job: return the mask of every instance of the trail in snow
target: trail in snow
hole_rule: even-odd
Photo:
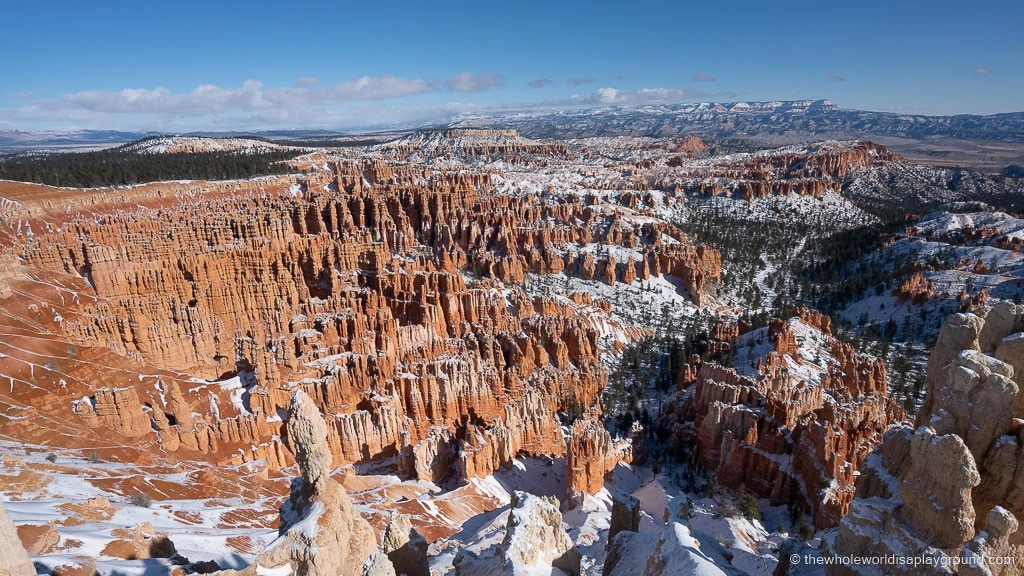
[[[770,275],[778,272],[779,266],[771,261],[766,252],[762,252],[760,257],[765,266],[755,275],[754,280],[755,285],[761,290],[764,295],[761,302],[759,311],[770,311],[773,307],[774,300],[778,296],[777,292],[768,285],[767,280]],[[804,249],[806,242],[806,238],[801,238],[797,245],[793,249],[791,253],[791,258],[795,259]]]

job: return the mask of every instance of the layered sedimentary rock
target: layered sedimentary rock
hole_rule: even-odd
[[[55,197],[39,206],[18,205],[33,232],[17,227],[0,253],[18,260],[18,273],[2,281],[23,293],[39,289],[37,279],[45,277],[53,308],[44,319],[19,296],[3,300],[12,317],[54,337],[51,353],[68,360],[45,372],[15,361],[0,367],[13,375],[12,398],[30,410],[64,419],[72,409],[82,424],[100,434],[115,434],[186,457],[225,463],[263,461],[272,469],[290,464],[282,419],[295,389],[303,389],[328,417],[328,442],[339,465],[396,454],[403,473],[427,480],[486,475],[521,454],[563,455],[557,413],[571,406],[593,406],[608,374],[599,361],[599,337],[604,327],[591,313],[609,314],[609,302],[570,295],[572,302],[528,294],[519,284],[529,274],[601,275],[610,284],[664,275],[677,277],[697,302],[722,271],[718,252],[691,244],[672,226],[659,220],[627,221],[612,198],[499,194],[490,174],[390,164],[379,160],[344,160],[320,154],[295,160],[310,170],[305,175],[234,183],[175,183]],[[620,261],[593,248],[602,242],[629,247],[635,257]]]
[[[901,281],[896,289],[892,293],[901,302],[905,302],[909,301],[915,304],[919,304],[935,296],[935,289],[931,282],[919,272],[909,276]]]
[[[772,320],[767,328],[746,335],[751,338],[768,340],[773,348],[757,361],[756,369],[746,366],[747,376],[712,362],[701,364],[694,377],[692,394],[681,396],[667,405],[657,425],[669,435],[672,449],[688,453],[694,445],[693,457],[725,487],[744,488],[775,503],[796,506],[809,511],[816,527],[835,526],[850,506],[860,465],[873,447],[879,443],[887,426],[902,419],[905,413],[887,396],[884,363],[856,353],[850,345],[831,339],[829,318],[811,310],[801,310],[799,316],[789,321]]]
[[[659,188],[710,195],[725,195],[750,200],[775,195],[801,195],[819,197],[829,190],[836,191],[841,189],[843,180],[854,170],[875,166],[901,159],[898,155],[890,152],[884,147],[870,142],[859,141],[852,143],[827,142],[798,151],[776,151],[732,156],[697,165],[679,162],[674,173],[658,181]]]
[[[955,314],[944,326],[928,361],[928,397],[917,419],[917,428],[904,426],[888,432],[883,443],[868,457],[849,513],[842,521],[833,552],[838,555],[864,555],[930,556],[936,559],[935,566],[892,568],[891,574],[945,573],[938,566],[952,566],[952,571],[964,574],[1020,574],[1024,567],[1024,540],[1018,529],[1018,520],[1024,513],[1023,439],[1020,423],[1024,413],[1019,399],[1021,373],[1017,369],[1024,361],[1024,310],[1010,302],[1001,302],[975,313]],[[835,574],[858,573],[856,566],[832,569]]]
[[[101,426],[127,437],[135,437],[147,434],[151,432],[150,418],[144,412],[136,390],[132,388],[120,389],[98,389],[89,401],[75,404],[76,412],[94,426]]]

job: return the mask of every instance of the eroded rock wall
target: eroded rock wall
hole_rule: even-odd
[[[86,212],[77,203],[33,213],[32,234],[18,235],[2,253],[17,255],[23,283],[45,275],[57,305],[45,327],[78,355],[100,349],[125,372],[155,374],[132,381],[104,368],[101,379],[78,364],[52,372],[69,375],[51,397],[30,386],[32,410],[64,412],[71,406],[84,426],[218,462],[264,461],[273,469],[290,463],[282,417],[296,388],[304,391],[328,416],[328,444],[339,465],[399,454],[401,471],[426,480],[443,480],[456,470],[465,476],[487,475],[519,454],[564,455],[557,414],[568,406],[593,406],[608,377],[599,360],[602,325],[593,316],[609,313],[610,304],[590,297],[529,296],[519,285],[527,274],[599,275],[610,284],[658,275],[676,276],[697,302],[721,273],[719,253],[689,243],[683,234],[661,220],[625,221],[611,202],[597,207],[583,197],[496,194],[490,174],[315,155],[296,160],[310,171],[302,176],[242,183],[148,186],[123,192],[124,206],[101,204]],[[630,247],[636,257],[621,262],[593,251],[594,242]],[[12,310],[23,303],[17,296],[4,301]],[[97,197],[113,203],[113,191]]]
[[[672,450],[691,454],[696,462],[711,473],[720,485],[735,489],[742,487],[776,505],[789,505],[806,509],[817,527],[836,526],[853,500],[858,471],[871,449],[881,441],[885,429],[906,415],[887,395],[884,363],[857,353],[850,345],[831,339],[829,317],[805,308],[792,321],[772,320],[763,334],[773,347],[764,358],[758,358],[756,375],[744,375],[713,362],[688,367],[684,386],[692,386],[692,394],[682,394],[666,405],[657,426],[669,436]],[[811,336],[812,329],[831,353],[826,366],[809,371],[796,369],[802,365],[811,366],[802,347]],[[794,321],[807,333],[796,334]],[[818,374],[813,379],[800,374]]]
[[[1004,301],[994,306],[952,316],[942,329],[928,364],[928,397],[914,428],[906,426],[888,432],[883,443],[868,457],[850,511],[843,520],[833,549],[836,555],[865,556],[892,554],[903,556],[930,555],[962,574],[1020,574],[1024,567],[1024,544],[1017,519],[1024,513],[1024,459],[1021,420],[1024,416],[1019,397],[1019,367],[1024,361],[1024,309]],[[897,568],[892,573],[944,573],[937,567]],[[854,567],[832,569],[835,574],[858,573]]]

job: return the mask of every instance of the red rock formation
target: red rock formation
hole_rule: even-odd
[[[25,524],[17,527],[17,535],[25,549],[31,554],[37,555],[46,554],[53,550],[60,540],[60,534],[52,524],[39,525]]]
[[[802,322],[814,328],[827,335],[831,335],[831,318],[827,315],[816,310],[804,307],[799,307],[796,311]]]
[[[987,303],[990,296],[990,291],[986,288],[981,290],[972,296],[967,293],[966,289],[962,292],[958,298],[959,302],[958,307],[958,312],[966,312],[983,306]]]
[[[724,342],[731,342],[738,338],[740,334],[739,324],[729,321],[719,320],[712,329],[711,336],[712,339]]]
[[[129,437],[137,437],[151,432],[149,417],[143,412],[136,390],[132,388],[120,389],[99,389],[93,398],[75,404],[76,410],[91,426],[101,426],[111,429],[117,433]]]
[[[905,416],[893,400],[887,399],[884,363],[856,354],[851,345],[831,340],[833,360],[819,381],[808,381],[796,376],[786,367],[792,362],[800,363],[799,346],[792,324],[774,319],[765,332],[776,348],[766,355],[756,378],[741,376],[734,370],[709,362],[698,367],[692,394],[669,401],[656,425],[669,436],[674,450],[687,451],[694,445],[699,463],[714,474],[719,484],[733,488],[743,487],[778,504],[789,504],[795,489],[801,496],[796,505],[807,508],[818,527],[834,526],[846,512],[853,497],[857,472],[870,450],[879,443],[887,426]],[[827,335],[828,317],[810,310],[800,310],[799,321]]]
[[[149,522],[130,527],[112,530],[113,539],[103,548],[102,555],[112,557],[130,560],[156,558],[171,558],[177,553],[173,542],[164,534],[156,533]]]
[[[773,345],[777,354],[788,354],[793,355],[797,353],[798,349],[796,338],[788,323],[780,319],[772,319],[769,324],[768,331],[768,339]]]
[[[579,503],[584,494],[596,494],[604,487],[605,477],[620,462],[632,462],[631,441],[619,439],[613,441],[609,433],[597,420],[594,413],[577,421],[571,426],[566,453],[567,499],[573,503]]]
[[[854,169],[874,166],[901,159],[898,155],[890,152],[884,147],[870,142],[862,141],[853,143],[829,143],[811,147],[806,151],[797,152],[781,151],[727,157],[710,163],[688,164],[682,159],[670,160],[669,166],[678,169],[674,174],[655,183],[660,190],[683,191],[705,195],[728,195],[749,200],[775,195],[803,195],[820,197],[828,190],[838,191],[844,178]]]
[[[304,176],[235,183],[175,183],[73,195],[35,189],[44,205],[20,204],[19,215],[34,219],[34,235],[12,237],[0,253],[20,257],[17,273],[3,285],[40,293],[32,278],[45,274],[61,313],[43,329],[53,336],[47,355],[69,358],[50,382],[15,392],[15,400],[63,420],[73,400],[80,421],[100,434],[112,433],[189,457],[234,463],[262,460],[272,469],[290,463],[281,420],[294,389],[300,388],[330,415],[329,442],[337,463],[351,463],[397,453],[406,473],[432,480],[456,460],[465,475],[487,474],[519,453],[561,455],[556,412],[570,405],[592,406],[605,383],[595,323],[548,298],[532,298],[516,285],[527,274],[567,273],[629,283],[638,275],[677,275],[697,302],[722,270],[719,253],[691,245],[673,228],[657,221],[628,226],[619,214],[598,210],[582,197],[509,196],[492,192],[491,175],[324,157],[297,161],[312,172]],[[597,240],[635,247],[644,257],[639,261],[596,260],[580,248]],[[20,296],[2,301],[8,317],[38,319]],[[9,372],[27,382],[37,377],[12,360]],[[57,353],[59,347],[75,348],[75,355]],[[183,373],[209,381],[181,381]],[[607,314],[607,300],[592,303]],[[678,243],[661,245],[666,233]]]
[[[919,272],[917,272],[902,280],[899,285],[892,293],[902,303],[908,301],[919,304],[935,296],[935,290],[933,284]]]

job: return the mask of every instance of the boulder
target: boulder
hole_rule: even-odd
[[[37,525],[25,524],[17,527],[18,536],[21,542],[29,553],[35,555],[40,555],[49,553],[60,542],[60,534],[53,524]]]
[[[1024,363],[1018,307],[1008,303],[996,303],[991,309],[953,315],[943,327],[928,362],[928,396],[917,418],[918,429],[902,426],[887,433],[884,440],[866,460],[849,513],[842,519],[832,553],[851,556],[934,556],[934,565],[913,567],[887,566],[895,574],[949,574],[943,566],[952,566],[959,574],[1018,575],[1024,567],[1024,539],[1018,529],[1018,518],[1024,515],[1024,458],[1017,368]],[[838,575],[875,573],[868,566],[830,565],[825,572]]]

